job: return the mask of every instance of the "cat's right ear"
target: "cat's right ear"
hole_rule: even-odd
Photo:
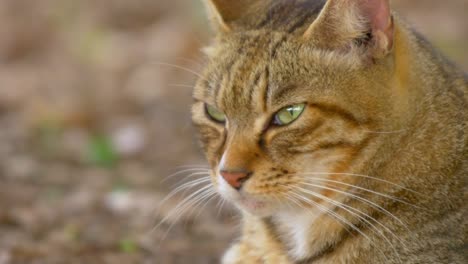
[[[328,0],[318,17],[309,28],[303,36],[314,43],[318,47],[331,50],[345,50],[351,48],[355,45],[364,46],[368,54],[375,58],[386,56],[392,50],[394,38],[394,28],[393,19],[389,4],[389,0]]]
[[[202,0],[204,2],[213,25],[218,32],[225,33],[232,31],[234,24],[247,14],[247,12],[252,6],[261,1],[262,0]]]

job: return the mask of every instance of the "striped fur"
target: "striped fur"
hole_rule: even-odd
[[[466,182],[468,171],[467,129],[468,125],[468,79],[462,72],[440,55],[421,37],[410,29],[394,14],[387,20],[393,27],[379,31],[368,12],[383,10],[388,3],[384,0],[328,0],[255,0],[234,4],[227,0],[206,0],[218,33],[208,53],[209,62],[194,90],[193,121],[199,132],[203,148],[212,169],[212,182],[222,196],[237,205],[244,216],[242,236],[224,256],[224,263],[467,263],[467,227]],[[299,119],[287,126],[281,127],[270,125],[273,115],[283,107],[306,102],[306,109]],[[234,169],[245,169],[252,173],[239,191],[233,189],[219,176],[220,165]],[[213,122],[205,113],[205,103],[214,106],[226,114],[228,121],[224,124]]]

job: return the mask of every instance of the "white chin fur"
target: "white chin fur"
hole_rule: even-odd
[[[288,212],[280,212],[275,215],[275,220],[279,225],[284,237],[287,242],[290,249],[289,253],[293,258],[297,260],[301,260],[306,259],[310,257],[310,250],[309,246],[310,244],[309,229],[320,216],[320,212],[318,211],[298,212],[300,211],[290,211]]]

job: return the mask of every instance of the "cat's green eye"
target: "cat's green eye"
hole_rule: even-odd
[[[226,121],[226,117],[224,113],[211,105],[205,104],[205,109],[208,116],[214,121],[219,123],[223,123]]]
[[[294,121],[299,118],[300,114],[301,115],[305,108],[305,104],[296,104],[298,105],[293,105],[286,107],[282,109],[278,112],[275,115],[272,121],[273,124],[279,126],[284,126],[290,124]]]

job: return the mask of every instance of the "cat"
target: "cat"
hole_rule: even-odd
[[[468,79],[466,75],[431,47],[430,43],[413,30],[391,10],[389,0],[204,0],[217,35],[205,51],[209,61],[194,89],[193,122],[198,130],[202,147],[211,168],[210,177],[213,186],[222,197],[238,207],[243,217],[241,237],[227,250],[222,259],[224,264],[253,263],[468,263],[467,225],[468,125]]]

